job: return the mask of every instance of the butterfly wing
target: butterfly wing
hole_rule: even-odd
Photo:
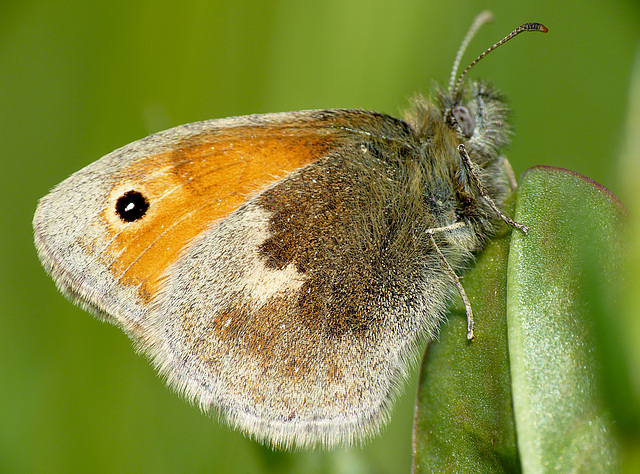
[[[233,424],[257,438],[282,446],[348,445],[376,432],[384,420],[419,339],[434,334],[450,287],[423,231],[434,223],[424,204],[425,171],[416,154],[419,146],[407,124],[391,117],[360,111],[333,110],[254,116],[204,122],[180,127],[136,142],[107,156],[67,179],[41,200],[34,221],[37,247],[44,264],[64,292],[91,310],[119,324],[153,360],[172,385],[206,409],[215,409]],[[134,221],[124,221],[118,201],[133,191],[149,206]]]

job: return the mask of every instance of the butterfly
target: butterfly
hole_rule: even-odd
[[[333,109],[246,116],[192,123],[157,133],[116,150],[69,177],[40,200],[33,221],[36,247],[43,266],[66,296],[100,318],[120,326],[174,388],[206,411],[212,410],[251,437],[278,447],[350,446],[376,434],[389,417],[390,408],[422,341],[435,337],[452,293],[457,289],[467,306],[469,340],[473,338],[473,313],[457,275],[488,240],[500,219],[526,233],[526,226],[513,221],[500,210],[511,187],[508,163],[501,153],[509,141],[508,111],[504,97],[486,82],[463,83],[468,70],[491,50],[523,31],[547,31],[543,25],[529,22],[484,52],[455,82],[460,59],[472,35],[487,18],[486,14],[477,18],[457,56],[449,88],[436,90],[432,99],[416,98],[404,119],[362,110]]]

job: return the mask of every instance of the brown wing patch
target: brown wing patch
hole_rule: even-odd
[[[102,217],[106,224],[109,244],[104,254],[118,256],[110,264],[111,273],[123,284],[138,286],[141,297],[148,301],[157,292],[159,283],[167,268],[176,261],[185,247],[196,237],[239,207],[248,199],[273,183],[325,155],[339,144],[334,129],[302,125],[297,127],[278,125],[236,127],[190,138],[177,143],[175,149],[164,153],[146,156],[135,161],[121,171],[117,186],[113,189]],[[124,223],[115,212],[115,203],[122,194],[132,190],[142,193],[149,202],[148,212],[139,221]]]
[[[296,294],[282,294],[272,297],[262,306],[249,299],[241,298],[212,317],[207,316],[206,321],[201,320],[193,324],[193,318],[182,318],[180,331],[187,336],[185,341],[191,355],[199,360],[196,365],[206,364],[214,380],[230,375],[223,370],[225,364],[220,362],[220,353],[232,352],[221,358],[256,362],[257,377],[245,374],[240,377],[243,394],[254,399],[255,404],[265,397],[265,385],[263,377],[268,378],[274,386],[279,386],[278,405],[286,404],[292,387],[299,391],[312,380],[317,384],[333,385],[345,383],[349,386],[341,396],[356,397],[351,381],[343,379],[342,362],[340,355],[324,344],[299,318],[291,319],[286,318],[296,313]],[[217,346],[211,341],[230,341],[222,346]]]

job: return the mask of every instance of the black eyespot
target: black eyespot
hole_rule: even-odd
[[[132,222],[138,220],[144,216],[149,208],[149,204],[147,200],[140,192],[131,190],[125,193],[116,201],[116,214],[125,222]]]
[[[467,108],[463,106],[457,106],[452,109],[451,113],[460,127],[464,135],[469,138],[473,135],[475,128],[475,118],[471,112]]]

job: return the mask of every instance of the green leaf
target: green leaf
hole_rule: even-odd
[[[623,249],[621,237],[626,219],[624,208],[606,189],[575,173],[548,167],[536,167],[524,175],[515,197],[515,219],[531,227],[528,236],[515,231],[494,239],[478,258],[477,265],[466,274],[463,282],[476,316],[476,339],[470,343],[465,340],[465,312],[454,310],[438,341],[430,344],[424,359],[419,388],[414,429],[414,467],[416,471],[543,472],[553,470],[613,471],[619,468],[619,453],[614,421],[616,396],[631,400],[626,365],[616,359],[614,350],[619,340],[611,309],[620,285]]]
[[[528,236],[514,235],[509,256],[507,310],[509,349],[518,446],[524,471],[558,470],[564,472],[578,468],[588,471],[610,471],[617,467],[618,457],[612,416],[605,399],[603,379],[604,354],[599,336],[608,327],[606,306],[608,282],[620,280],[622,256],[620,236],[623,232],[624,212],[618,201],[604,188],[577,174],[553,168],[537,167],[526,173],[519,188],[515,219],[531,226]]]
[[[616,411],[616,419],[623,432],[626,472],[640,472],[640,416],[638,412],[640,404],[640,334],[640,237],[640,185],[640,135],[638,131],[640,127],[640,47],[636,53],[635,63],[632,74],[628,103],[628,113],[624,147],[619,163],[619,175],[622,186],[622,195],[632,217],[627,230],[627,244],[625,256],[626,270],[625,275],[627,284],[620,295],[619,304],[620,317],[615,319],[620,327],[624,351],[629,368],[632,389],[630,395],[614,402],[614,406],[622,409]],[[620,358],[620,348],[618,348],[618,358]],[[619,391],[624,394],[629,392]]]
[[[477,263],[465,276],[463,284],[474,310],[476,338],[470,343],[466,337],[466,316],[463,307],[451,312],[448,323],[442,327],[438,341],[429,344],[423,363],[419,385],[414,430],[414,471],[419,472],[477,472],[516,471],[519,466],[512,409],[507,343],[507,330],[504,309],[506,305],[506,271],[510,234],[506,233],[491,241],[479,257]]]

